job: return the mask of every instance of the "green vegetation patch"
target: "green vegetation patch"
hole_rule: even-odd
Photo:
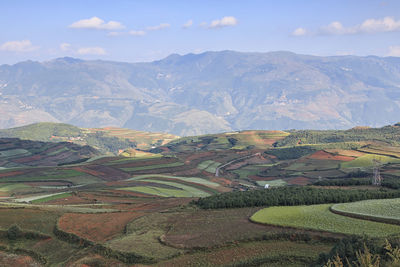
[[[352,218],[335,214],[329,211],[330,204],[325,204],[321,205],[302,206],[284,207],[272,207],[263,209],[255,213],[250,219],[255,222],[275,225],[309,229],[332,232],[355,235],[367,235],[373,237],[385,237],[391,235],[400,233],[400,226]]]
[[[134,187],[129,187],[119,188],[119,190],[124,190],[137,192],[152,195],[164,197],[193,197],[193,194],[189,191],[177,188],[177,189],[164,188],[155,186],[136,186]],[[210,195],[204,192],[203,192],[203,194]]]
[[[373,160],[377,160],[381,162],[380,163],[384,164],[391,163],[400,163],[400,159],[395,158],[387,156],[372,154],[367,154],[350,161],[341,163],[341,168],[353,168],[368,167],[372,167],[374,164]]]
[[[377,218],[378,219],[390,219],[398,221],[400,224],[400,197],[395,199],[388,199],[372,200],[368,200],[350,203],[342,203],[333,205],[332,208],[333,210],[345,213],[347,213],[351,216],[352,214],[364,216]]]
[[[263,186],[263,188],[266,184],[270,184],[268,185],[272,187],[284,186],[288,183],[287,182],[281,179],[275,179],[277,180],[263,181],[257,181],[257,183],[259,186]]]
[[[155,169],[166,168],[183,166],[185,164],[182,162],[172,162],[174,163],[162,164],[150,165],[137,167],[129,168],[122,168],[122,170],[131,172],[134,171],[150,170]]]
[[[16,156],[25,155],[27,156],[31,154],[28,150],[22,149],[12,149],[10,150],[0,151],[0,157],[11,157]]]
[[[14,184],[4,184],[0,186],[0,192],[8,192],[20,189],[29,188],[30,186],[20,183],[16,183]]]
[[[211,195],[207,193],[194,187],[189,186],[179,183],[174,182],[166,181],[151,179],[145,179],[147,180],[142,180],[144,181],[154,183],[162,184],[167,185],[181,189],[191,194],[191,197],[203,197]]]
[[[207,186],[215,187],[220,186],[218,183],[212,182],[202,178],[194,177],[187,177],[175,176],[156,174],[147,174],[145,175],[141,175],[133,177],[134,178],[127,179],[127,181],[138,180],[142,180],[148,178],[163,178],[181,180],[187,182],[199,184]]]
[[[215,173],[217,168],[222,164],[220,163],[215,161],[209,160],[205,160],[207,161],[204,161],[199,164],[198,164],[197,168],[201,170],[204,170],[211,173]]]
[[[44,203],[50,201],[62,198],[65,198],[70,196],[73,194],[68,192],[69,193],[65,193],[49,196],[42,198],[36,199],[31,201],[31,203],[36,204],[40,203]]]

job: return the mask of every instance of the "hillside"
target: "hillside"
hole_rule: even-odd
[[[88,145],[94,147],[103,153],[110,153],[117,154],[122,150],[130,148],[147,149],[158,145],[162,145],[178,137],[170,134],[158,133],[152,133],[114,127],[100,128],[80,128],[72,125],[60,123],[53,123],[47,122],[45,123],[39,123],[13,128],[0,130],[0,137],[7,137],[49,142],[70,142],[82,145]]]
[[[0,127],[5,128],[18,126],[40,121],[48,121],[70,123],[82,127],[95,127],[114,126],[153,132],[168,132],[182,136],[250,129],[345,129],[360,125],[378,127],[397,122],[399,111],[400,59],[393,57],[365,57],[347,56],[323,57],[300,55],[288,52],[254,53],[243,53],[231,51],[181,55],[174,54],[164,59],[148,63],[127,63],[103,61],[87,61],[71,58],[61,58],[45,62],[26,61],[13,65],[0,65],[0,111],[3,115],[0,119]]]
[[[101,155],[98,151],[88,146],[81,146],[67,142],[56,143],[25,140],[14,138],[0,138],[0,168],[26,167],[31,166],[55,166],[83,162],[92,157]]]

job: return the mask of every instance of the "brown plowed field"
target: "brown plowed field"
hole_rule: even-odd
[[[135,212],[122,212],[118,213],[111,213],[89,214],[66,213],[59,219],[58,224],[59,228],[64,231],[75,234],[86,239],[96,242],[103,242],[108,240],[119,234],[123,233],[124,228],[128,222],[143,215],[143,213]]]

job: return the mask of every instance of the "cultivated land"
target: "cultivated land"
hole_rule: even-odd
[[[319,265],[320,253],[330,253],[340,239],[354,235],[372,238],[380,245],[388,237],[394,246],[400,245],[399,204],[400,190],[400,127],[395,125],[381,128],[361,128],[344,131],[247,131],[187,137],[151,145],[144,149],[124,147],[121,156],[105,155],[90,147],[57,141],[43,142],[14,139],[0,139],[0,208],[0,265],[22,263],[49,266],[130,266],[136,264],[163,266],[298,266]],[[114,137],[139,133],[135,131],[108,128],[93,130],[107,132]],[[372,185],[373,168],[378,168],[383,178],[382,185]],[[145,142],[160,138],[160,134],[148,135],[143,132]],[[60,135],[68,135],[57,127]],[[86,129],[88,135],[97,134]]]

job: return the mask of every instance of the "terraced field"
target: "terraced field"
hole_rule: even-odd
[[[400,226],[364,220],[347,217],[332,213],[329,208],[332,204],[323,204],[321,205],[301,206],[279,207],[271,207],[263,209],[255,213],[250,219],[255,222],[274,225],[308,229],[353,235],[367,235],[373,237],[381,237],[400,233]]]
[[[221,186],[219,184],[202,178],[194,177],[189,177],[175,176],[156,174],[149,174],[147,175],[139,175],[129,179],[127,179],[127,181],[140,180],[144,180],[148,178],[164,178],[168,179],[179,180],[202,185],[206,186],[215,187]]]
[[[201,162],[197,167],[198,169],[206,171],[210,173],[215,173],[218,166],[223,165],[220,163],[215,161],[209,160],[208,160]]]
[[[182,162],[175,162],[171,163],[161,164],[153,165],[143,166],[128,168],[122,168],[122,170],[129,172],[141,171],[146,170],[150,170],[164,168],[177,167],[182,166],[185,164]]]
[[[202,197],[209,196],[210,194],[193,186],[189,186],[181,183],[165,181],[152,179],[143,179],[144,183],[145,182],[150,184],[145,186],[141,186],[127,187],[119,188],[119,190],[124,190],[137,192],[164,197]],[[164,188],[163,185],[169,186]]]
[[[374,154],[366,154],[353,160],[353,161],[341,163],[341,168],[358,168],[367,167],[371,167],[375,166],[373,160],[377,160],[381,162],[380,163],[384,164],[391,163],[400,163],[400,159],[395,158],[387,156],[380,155]]]
[[[376,221],[389,222],[396,224],[400,224],[400,199],[390,199],[370,200],[348,203],[342,203],[333,205],[331,208],[334,211],[340,212],[341,214],[351,216],[363,218],[372,220]]]

